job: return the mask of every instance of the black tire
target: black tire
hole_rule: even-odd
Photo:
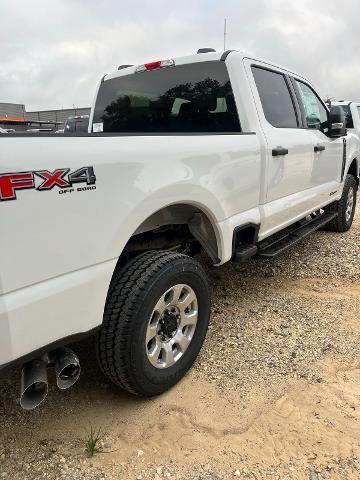
[[[107,378],[117,385],[131,393],[143,396],[153,396],[162,393],[174,385],[183,377],[193,364],[201,348],[207,331],[210,313],[210,293],[206,273],[197,261],[187,256],[172,252],[150,251],[136,257],[126,265],[115,270],[110,286],[105,307],[103,325],[97,336],[97,354],[100,367]],[[193,337],[187,349],[175,364],[164,369],[157,368],[150,363],[146,350],[145,337],[150,318],[156,303],[169,288],[179,283],[189,285],[196,294],[198,305],[198,318]]]
[[[353,175],[347,174],[345,181],[342,196],[340,200],[328,206],[325,210],[329,212],[336,212],[338,213],[337,217],[332,220],[324,227],[328,230],[336,232],[345,232],[349,230],[353,222],[356,206],[356,198],[358,186],[355,178]],[[351,215],[347,218],[346,214],[348,197],[350,189],[353,193],[353,205]]]

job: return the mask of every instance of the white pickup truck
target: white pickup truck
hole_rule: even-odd
[[[48,134],[0,135],[0,213],[1,217],[0,280],[0,368],[23,364],[21,405],[31,410],[45,398],[47,390],[46,366],[55,365],[60,389],[71,385],[79,375],[79,359],[63,346],[94,332],[101,371],[115,384],[142,397],[159,394],[179,381],[195,361],[206,334],[210,313],[210,292],[204,269],[193,256],[203,249],[215,266],[230,261],[243,261],[254,255],[273,257],[321,226],[340,233],[349,229],[353,220],[359,181],[359,150],[347,147],[344,113],[338,105],[328,109],[307,79],[292,71],[236,51],[218,53],[205,48],[195,55],[122,68],[101,78],[89,121],[89,133],[63,136]]]

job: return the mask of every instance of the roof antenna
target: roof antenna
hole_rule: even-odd
[[[227,20],[225,17],[224,22],[224,30],[223,34],[224,40],[224,51],[226,51],[226,44],[227,28]]]

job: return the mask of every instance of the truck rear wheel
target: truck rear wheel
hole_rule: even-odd
[[[345,180],[344,187],[341,199],[337,202],[330,205],[326,210],[332,212],[336,211],[338,213],[337,217],[332,220],[326,225],[326,229],[332,231],[339,232],[343,232],[348,231],[351,227],[355,213],[357,192],[358,186],[355,177],[352,175],[348,174]]]
[[[151,251],[140,255],[114,273],[109,290],[105,308],[103,325],[97,337],[97,353],[100,366],[104,374],[115,384],[132,393],[144,396],[152,396],[164,392],[180,380],[193,364],[200,350],[207,331],[210,313],[210,292],[206,275],[201,265],[193,259],[179,253]]]

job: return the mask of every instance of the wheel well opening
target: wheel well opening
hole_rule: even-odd
[[[206,214],[198,208],[194,206],[186,204],[178,204],[163,208],[146,219],[137,229],[129,240],[124,249],[123,254],[131,257],[148,250],[170,250],[183,252],[192,256],[203,250],[210,258],[213,263],[219,263],[218,243],[215,229]]]
[[[354,159],[351,164],[348,171],[348,174],[350,174],[354,176],[356,180],[358,187],[359,185],[359,173],[357,163],[357,159]]]

